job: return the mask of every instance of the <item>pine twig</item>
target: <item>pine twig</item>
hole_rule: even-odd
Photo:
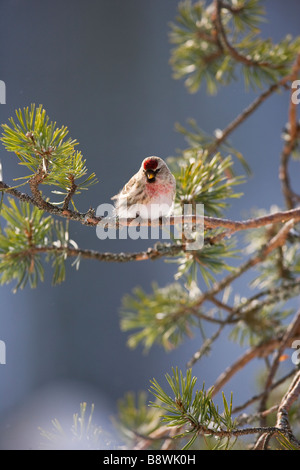
[[[272,352],[280,347],[283,340],[282,336],[264,342],[260,344],[249,349],[220,375],[213,385],[213,391],[212,396],[216,395],[225,385],[237,372],[241,370],[250,362],[254,359],[266,357],[272,353]],[[295,336],[289,338],[289,342],[285,344],[285,348],[293,342],[293,340],[299,338],[299,332],[297,331]],[[269,392],[272,388],[272,383],[270,383],[268,389],[265,386],[265,391]]]
[[[288,81],[292,80],[292,75],[287,75],[286,77],[282,78],[279,82],[272,85],[265,91],[260,95],[237,116],[234,120],[229,123],[225,129],[220,132],[214,143],[209,146],[208,150],[209,154],[215,153],[219,147],[237,127],[243,123],[262,103],[264,103],[267,98],[280,88],[286,86]]]
[[[232,414],[240,413],[243,410],[254,403],[255,402],[262,398],[264,392],[255,395],[242,404],[237,406],[232,409]],[[296,371],[297,370],[293,369],[291,371],[281,378],[272,384],[271,389],[272,391],[281,385],[288,379],[295,375]],[[265,417],[269,414],[268,410],[264,410],[264,411],[258,413],[254,415],[251,415],[250,419],[253,420],[257,418]],[[276,410],[277,411],[279,407],[279,403],[278,405],[274,405],[274,407],[272,407],[272,412]],[[242,417],[241,420],[243,419]]]
[[[265,385],[265,392],[263,395],[260,406],[260,410],[262,411],[265,409],[266,403],[273,380],[279,365],[280,359],[287,344],[291,342],[291,338],[295,336],[300,330],[300,310],[299,310],[292,321],[287,328],[286,331],[281,340],[279,346],[277,350],[270,369],[268,375]]]
[[[288,414],[290,409],[292,405],[297,399],[300,395],[300,371],[298,371],[288,389],[286,393],[283,397],[279,406],[277,413],[276,432],[271,434],[265,431],[261,434],[254,447],[255,450],[263,450],[267,448],[267,445],[272,434],[282,434],[288,439],[290,443],[298,449],[300,449],[300,442],[294,435],[291,429],[288,418]]]
[[[289,125],[288,133],[289,135],[286,141],[281,154],[281,160],[279,170],[279,178],[281,182],[283,194],[284,195],[287,207],[290,209],[294,207],[295,203],[299,203],[300,199],[300,195],[296,194],[291,188],[290,180],[288,172],[288,165],[290,158],[292,152],[295,146],[298,136],[297,108],[297,104],[293,102],[292,97],[290,98],[289,113],[289,117],[288,121]],[[300,52],[293,66],[291,75],[290,79],[293,81],[297,79],[300,69]]]
[[[69,204],[72,198],[76,191],[77,187],[77,186],[75,183],[74,177],[71,173],[68,178],[70,181],[70,188],[64,200],[63,207],[62,205],[62,210],[68,210]]]
[[[254,67],[266,67],[274,69],[279,69],[281,66],[274,65],[268,62],[254,60],[239,53],[232,45],[229,41],[226,34],[222,21],[221,12],[223,8],[228,9],[227,4],[225,7],[222,1],[218,0],[214,0],[214,20],[216,27],[217,32],[219,36],[224,44],[228,52],[233,58],[235,60],[247,66]]]
[[[44,200],[42,197],[38,187],[43,178],[42,174],[37,174],[37,176],[31,179],[30,184],[32,196],[21,192],[15,188],[8,185],[0,180],[0,191],[7,193],[22,201],[28,202],[46,212],[60,217],[79,222],[84,225],[95,227],[100,223],[105,227],[114,227],[117,229],[124,226],[154,226],[152,227],[162,226],[167,222],[170,226],[183,224],[197,224],[199,217],[195,215],[175,216],[171,216],[167,219],[161,218],[153,220],[149,219],[121,219],[97,217],[94,210],[90,208],[87,212],[82,213],[68,209],[60,208]],[[285,211],[280,211],[268,215],[241,221],[236,221],[222,218],[203,216],[204,227],[210,229],[223,228],[228,231],[221,236],[229,236],[239,231],[257,228],[272,224],[283,223],[293,219],[295,223],[300,221],[300,207]]]
[[[43,210],[51,210],[51,206],[48,202],[43,199],[41,192],[39,189],[39,186],[47,176],[47,171],[48,163],[46,158],[43,158],[43,163],[39,168],[37,172],[30,178],[29,183],[30,189],[36,206]]]
[[[285,435],[287,435],[291,443],[295,445],[298,448],[300,448],[300,442],[296,439],[291,430],[288,419],[288,413],[292,405],[300,395],[300,371],[298,371],[293,380],[288,390],[282,399],[278,410],[277,417],[277,421],[276,426],[281,430],[282,430]]]
[[[10,253],[1,256],[13,257],[30,256],[42,254],[64,253],[66,257],[79,257],[83,259],[91,259],[102,262],[120,262],[118,263],[134,261],[152,260],[167,256],[174,256],[181,252],[183,248],[181,244],[158,244],[146,251],[131,253],[114,253],[106,252],[102,253],[94,250],[83,249],[52,245],[46,246],[29,246],[26,250],[15,253]]]

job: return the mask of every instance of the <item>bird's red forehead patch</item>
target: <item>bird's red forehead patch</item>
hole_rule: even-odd
[[[149,158],[145,160],[144,165],[144,170],[155,170],[157,168],[158,164],[157,160],[152,158]]]

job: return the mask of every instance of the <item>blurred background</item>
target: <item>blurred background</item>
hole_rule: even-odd
[[[173,130],[176,122],[185,125],[188,118],[194,118],[200,127],[211,133],[217,128],[222,129],[254,99],[254,92],[245,93],[242,81],[222,89],[213,97],[207,96],[204,85],[195,96],[188,93],[182,81],[174,81],[169,63],[171,45],[168,40],[169,23],[176,18],[177,0],[51,0],[0,0],[0,79],[6,83],[6,105],[0,105],[0,123],[6,123],[16,110],[34,103],[43,105],[51,119],[69,128],[70,136],[78,140],[90,172],[95,171],[100,182],[75,200],[79,210],[83,212],[109,200],[138,169],[143,158],[150,155],[165,157],[176,155],[176,149],[186,147],[185,139]],[[201,344],[200,334],[167,355],[161,347],[154,347],[146,356],[141,348],[132,351],[126,346],[127,334],[121,332],[119,311],[122,297],[138,285],[150,293],[153,280],[161,287],[172,281],[176,267],[163,261],[115,264],[82,261],[78,272],[68,261],[66,281],[58,287],[51,287],[52,271],[50,265],[44,282],[36,288],[12,293],[13,284],[0,288],[0,339],[6,343],[6,365],[0,365],[0,449],[38,449],[42,440],[37,427],[51,429],[51,420],[56,417],[66,429],[71,426],[73,413],[77,412],[81,401],[95,404],[95,422],[109,429],[111,416],[116,416],[117,402],[128,391],[149,390],[149,379],[155,377],[160,383],[175,364],[184,370],[187,362]],[[253,116],[230,137],[232,145],[242,152],[252,168],[253,175],[243,187],[244,196],[233,203],[226,216],[239,219],[248,215],[251,208],[263,207],[268,211],[273,204],[283,205],[278,178],[279,158],[282,146],[281,133],[287,118],[288,94],[274,94]],[[295,1],[269,0],[264,2],[268,20],[263,26],[263,35],[277,41],[288,33],[299,35],[300,3]],[[200,388],[204,380],[208,389],[218,376],[241,352],[240,347],[228,342],[224,335],[211,355],[195,365],[193,372],[198,378]],[[125,240],[99,240],[94,229],[70,223],[70,235],[80,247],[105,251],[136,251],[146,248],[154,242]],[[236,405],[256,391],[254,378],[254,364],[227,385],[225,392],[233,391]],[[0,146],[4,182],[13,186],[13,179],[23,174],[16,158]],[[248,288],[244,283],[235,285],[241,293]],[[237,164],[237,173],[243,169]]]

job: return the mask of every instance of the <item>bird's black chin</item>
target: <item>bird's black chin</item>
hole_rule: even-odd
[[[155,177],[151,179],[147,178],[147,182],[149,183],[153,183],[157,180],[156,179]]]
[[[151,169],[147,170],[146,169],[145,175],[146,173],[147,182],[150,183],[154,183],[156,180],[156,174],[157,172]]]

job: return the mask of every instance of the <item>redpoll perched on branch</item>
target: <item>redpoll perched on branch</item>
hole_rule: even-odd
[[[161,158],[154,156],[144,159],[138,172],[134,175],[117,195],[112,198],[115,202],[115,214],[121,218],[134,218],[138,215],[144,219],[156,219],[162,216],[168,216],[171,212],[173,208],[176,189],[176,182],[174,177],[165,162]]]

